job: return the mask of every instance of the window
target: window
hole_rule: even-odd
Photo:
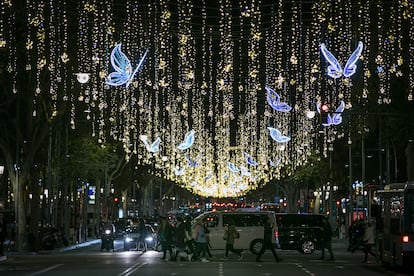
[[[259,226],[263,226],[264,224],[267,220],[268,216],[264,214],[223,214],[223,225],[227,225],[233,222],[236,227]]]

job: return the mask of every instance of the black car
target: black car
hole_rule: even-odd
[[[311,214],[296,214],[276,213],[275,215],[278,226],[279,244],[281,250],[297,250],[305,254],[312,254],[316,249],[320,249],[322,232],[322,228],[325,220],[328,218],[323,215]]]

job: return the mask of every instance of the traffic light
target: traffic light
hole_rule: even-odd
[[[114,197],[114,202],[117,203],[119,202],[119,198],[118,197]]]

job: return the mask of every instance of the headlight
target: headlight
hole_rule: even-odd
[[[111,230],[107,230],[109,229],[105,230],[105,234],[107,235],[111,234]]]
[[[144,239],[148,242],[152,242],[153,241],[153,237],[147,237]]]
[[[132,242],[133,240],[134,239],[130,237],[126,237],[125,240],[125,242]]]

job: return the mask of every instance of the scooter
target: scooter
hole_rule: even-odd
[[[101,237],[101,250],[102,252],[105,248],[108,253],[110,250],[114,251],[114,235],[113,230],[109,229],[105,229]]]

